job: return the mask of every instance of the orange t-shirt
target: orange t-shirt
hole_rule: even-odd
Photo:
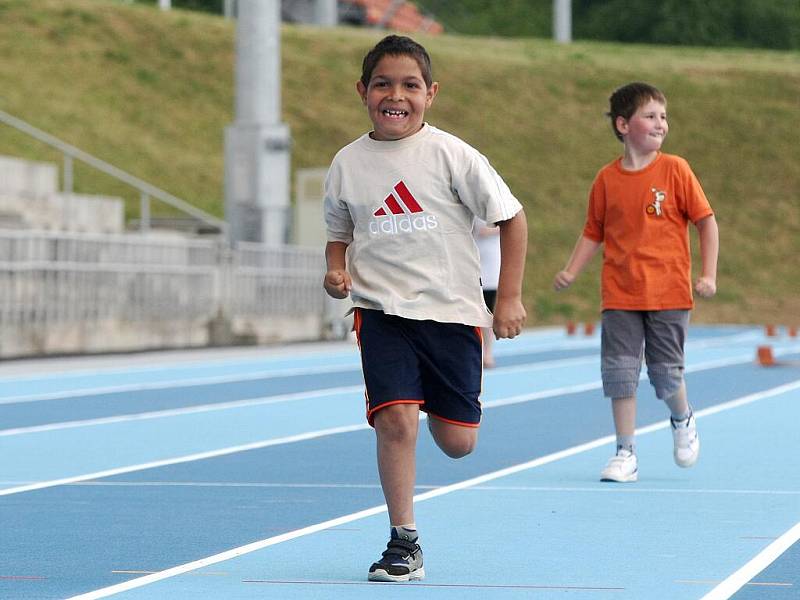
[[[692,308],[691,267],[688,227],[689,220],[693,223],[714,214],[699,182],[686,161],[678,156],[660,153],[646,168],[636,171],[623,170],[620,158],[600,169],[592,186],[583,236],[605,245],[602,275],[602,305],[604,309],[639,310],[671,310]]]

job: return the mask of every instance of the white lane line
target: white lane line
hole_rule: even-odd
[[[602,388],[602,381],[596,381],[535,392],[490,401],[482,402],[483,408],[492,408],[500,406],[506,406],[546,398],[555,395],[564,395]],[[684,372],[689,373],[736,365],[753,361],[753,356],[748,354],[713,360],[686,367]],[[640,380],[647,380],[647,374],[643,371],[640,375]]]
[[[370,428],[368,424],[364,424],[338,427],[260,441],[247,444],[198,453],[167,459],[123,467],[119,467],[88,474],[79,475],[55,480],[42,481],[15,487],[0,489],[0,496],[4,496],[68,484],[154,468],[195,461],[283,444],[298,442],[331,435]]]
[[[286,376],[296,376],[350,371],[361,369],[357,354],[353,362],[339,365],[328,365],[287,369],[272,369],[249,373],[214,376],[201,376],[185,379],[138,383],[32,394],[24,394],[0,398],[0,405],[40,401],[55,400],[136,391],[166,389],[176,387],[185,387],[260,380]],[[516,348],[512,351],[498,351],[498,356],[512,356],[542,353],[562,349],[579,349],[597,347],[600,341],[588,339],[559,342],[544,348],[540,346],[535,349]],[[687,342],[687,349],[714,347],[750,341],[764,337],[753,332],[746,332],[741,334],[720,336]],[[575,360],[577,365],[586,359],[588,363],[595,359],[583,358],[563,359],[565,364]],[[513,370],[519,367],[511,367],[499,368],[495,371]],[[155,371],[163,371],[168,369],[162,368]],[[548,363],[556,363],[561,362],[556,360]],[[109,373],[100,373],[107,377]]]
[[[186,573],[287,541],[385,512],[387,508],[384,504],[259,541],[149,575],[73,597],[66,600],[94,600],[147,585],[151,583]],[[614,440],[614,436],[607,436],[597,440],[520,464],[419,494],[414,496],[414,502],[421,502],[486,482],[556,461],[606,444]]]
[[[296,401],[336,395],[363,392],[365,386],[360,385],[301,392],[244,400],[206,404],[187,407],[105,417],[7,429],[0,431],[0,437],[24,434],[46,432],[57,430],[142,420],[201,413],[206,412]]]
[[[800,490],[764,489],[736,489],[722,488],[718,489],[672,488],[625,487],[619,486],[599,485],[595,487],[587,486],[541,486],[519,485],[475,485],[468,490],[479,492],[517,492],[587,493],[618,494],[671,494],[767,496],[800,496]],[[266,489],[381,489],[380,484],[318,483],[227,482],[136,481],[85,481],[67,484],[74,487],[176,487],[199,488],[243,488]],[[439,489],[442,485],[417,484],[414,489],[421,490]],[[0,484],[18,485],[32,483],[28,481],[0,481]],[[745,536],[746,539],[775,539],[774,536]]]
[[[5,429],[0,431],[0,437],[43,432],[80,427],[92,426],[184,415],[293,401],[342,394],[363,392],[363,385],[358,385],[316,390],[226,402],[213,403],[186,407],[87,419]],[[580,364],[573,359],[537,363],[526,367],[509,367],[517,372],[566,367],[573,367]],[[561,388],[536,394],[531,397],[520,397],[509,403],[520,402],[563,393],[567,394],[598,387],[600,383],[594,382],[587,388],[583,386],[574,386]],[[492,371],[491,377],[502,374],[505,369],[499,368]],[[482,404],[484,407],[496,405],[490,402]]]
[[[363,393],[363,385],[358,385],[263,397],[251,399],[215,403],[179,408],[128,414],[23,427],[0,430],[0,437],[46,432],[58,430],[185,415],[300,400],[344,393]],[[551,397],[555,395],[564,395],[602,388],[600,380],[586,383],[482,402],[483,409],[509,405]],[[516,373],[575,366],[597,362],[596,358],[591,359],[567,359],[529,365],[494,369],[488,376],[492,377],[510,372]],[[752,355],[739,355],[733,357],[704,362],[685,368],[687,373],[752,362]],[[646,379],[646,374],[642,372],[640,379]]]
[[[745,585],[754,577],[772,563],[790,547],[800,539],[800,521],[769,545],[761,552],[704,596],[700,600],[727,600]]]
[[[387,505],[381,505],[262,540],[195,561],[74,597],[67,600],[94,600],[147,585],[162,580],[186,573],[287,541],[384,512]],[[573,456],[615,442],[615,435],[611,435],[523,463],[422,493],[414,496],[414,502],[420,502],[472,487]],[[739,398],[715,407],[698,412],[698,416],[717,413],[794,390],[800,389],[800,379],[795,382]],[[758,556],[751,563],[757,562],[761,570],[790,546],[800,537],[800,522]],[[668,427],[669,421],[664,421],[639,429],[635,432],[640,435]],[[702,600],[723,600],[730,596],[713,596],[709,594]],[[744,568],[737,573],[745,573],[740,577],[747,577]]]
[[[791,496],[800,495],[800,490],[789,490],[731,489],[705,489],[683,488],[652,488],[642,487],[604,486],[598,485],[597,487],[579,486],[572,487],[550,486],[477,486],[471,489],[478,491],[512,491],[561,492],[611,493],[632,494],[666,494],[729,495],[742,495]]]
[[[353,362],[352,364],[324,366],[326,367],[283,369],[276,371],[262,371],[244,374],[236,374],[204,377],[200,376],[188,379],[172,380],[109,386],[95,388],[75,389],[56,392],[10,396],[0,399],[0,405],[32,402],[50,400],[58,400],[107,394],[186,387],[264,380],[282,377],[332,373],[341,372],[360,371],[360,362]]]
[[[199,386],[239,382],[266,380],[281,377],[357,371],[360,373],[361,363],[357,360],[351,363],[314,367],[261,371],[243,374],[235,374],[215,376],[200,376],[187,379],[169,380],[77,389],[2,397],[0,401],[0,405],[75,398],[117,393]],[[554,360],[528,365],[529,368],[540,369],[578,364],[592,361],[584,357]],[[494,371],[500,372],[511,370],[525,369],[526,364],[510,367],[501,367]],[[516,352],[504,354],[507,356],[531,354],[533,352]]]
[[[173,458],[105,470],[92,473],[59,479],[43,481],[4,489],[0,489],[0,496],[8,495],[105,477],[198,460],[281,444],[294,442],[346,432],[368,429],[370,425],[364,424],[338,427],[277,438]],[[741,397],[718,405],[697,411],[697,417],[713,414],[797,389],[800,389],[800,379],[771,389]],[[637,434],[645,434],[668,427],[670,420],[663,420],[635,430]],[[501,405],[499,401],[492,406],[485,406],[489,408]],[[564,395],[562,387],[560,392],[553,395]],[[425,415],[421,412],[420,419],[424,419]],[[574,386],[581,389],[585,386]],[[516,402],[522,402],[517,398]],[[539,399],[538,394],[535,399]]]

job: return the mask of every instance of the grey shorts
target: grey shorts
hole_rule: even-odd
[[[689,310],[638,311],[616,310],[605,310],[602,314],[601,368],[604,393],[606,397],[617,398],[634,396],[637,390],[643,357],[647,364],[649,380],[658,398],[665,399],[675,394],[683,383],[684,361],[684,345],[688,328]]]

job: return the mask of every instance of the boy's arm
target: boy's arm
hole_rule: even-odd
[[[327,271],[323,283],[325,291],[333,298],[342,299],[347,297],[352,286],[350,275],[346,270],[346,264],[345,257],[348,244],[343,242],[335,241],[327,243],[325,253],[327,265]]]
[[[699,233],[700,249],[702,264],[701,276],[695,282],[695,291],[702,297],[707,298],[713,296],[716,292],[716,285],[717,267],[719,247],[719,239],[718,226],[713,214],[702,219],[695,224]]]
[[[499,222],[501,254],[501,264],[493,322],[493,330],[497,339],[504,338],[513,338],[519,335],[526,318],[526,313],[522,300],[522,285],[527,248],[527,223],[524,212],[521,208],[515,216],[508,220]]]
[[[602,244],[598,242],[581,235],[578,240],[567,264],[565,268],[556,275],[554,283],[554,287],[556,291],[560,291],[570,286],[585,267],[598,251]]]

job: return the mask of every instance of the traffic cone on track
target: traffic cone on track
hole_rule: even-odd
[[[757,349],[757,357],[758,363],[762,366],[775,366],[776,362],[773,354],[771,346],[759,346]]]

